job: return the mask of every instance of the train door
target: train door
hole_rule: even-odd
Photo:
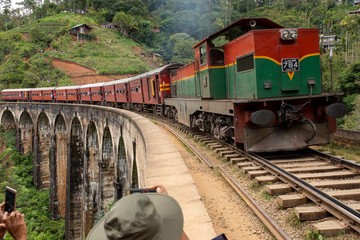
[[[161,103],[161,94],[159,84],[159,75],[157,75],[155,76],[156,80],[156,83],[155,92],[156,90],[155,94],[156,92],[157,103]]]
[[[144,83],[143,79],[140,79],[140,89],[141,91],[142,103],[145,103],[144,98],[143,83]]]
[[[147,91],[148,101],[151,102],[151,96],[150,94],[151,90],[150,92],[151,86],[151,82],[150,78],[147,78],[146,83],[147,81]]]
[[[129,83],[125,83],[125,88],[126,102],[129,103],[131,102],[131,95],[129,91],[128,84]]]
[[[194,66],[194,71],[195,81],[196,91],[196,95],[197,97],[201,97],[201,86],[200,79],[199,62],[201,60],[197,59],[196,60]]]

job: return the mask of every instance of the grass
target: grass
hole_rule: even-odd
[[[268,201],[271,200],[273,200],[275,197],[271,195],[265,190],[263,190],[262,193],[262,198]]]
[[[91,68],[96,70],[98,74],[136,74],[150,70],[149,66],[142,58],[138,56],[131,50],[133,46],[140,46],[133,42],[129,42],[129,40],[120,36],[118,32],[100,28],[94,28],[92,32],[97,36],[97,40],[92,42],[78,43],[75,41],[74,37],[67,35],[62,36],[58,40],[59,48],[64,52],[56,51],[57,52],[52,51],[46,52],[49,56],[69,61],[75,62],[83,66]]]
[[[294,209],[292,209],[291,213],[288,215],[287,220],[288,222],[293,223],[294,226],[296,227],[300,227],[301,223],[300,219],[297,216]]]
[[[44,54],[48,56],[74,62],[80,65],[96,70],[98,74],[104,75],[111,74],[137,74],[151,70],[152,68],[143,58],[143,56],[137,56],[131,48],[142,46],[130,39],[124,37],[117,31],[106,29],[99,26],[96,19],[90,17],[77,14],[67,13],[62,13],[56,15],[37,20],[28,25],[21,26],[11,30],[9,32],[29,33],[31,28],[35,27],[54,37],[53,45],[57,48],[64,51],[49,51]],[[82,23],[92,26],[92,32],[96,37],[95,41],[87,42],[76,42],[76,38],[67,34],[62,34],[72,27]],[[57,35],[62,32],[61,36]]]
[[[346,145],[338,144],[332,141],[331,142],[331,143],[325,146],[319,148],[321,149],[318,150],[324,151],[328,151],[333,155],[339,156],[343,156],[346,160],[353,160],[359,163],[360,163],[360,150],[358,146],[352,145]]]
[[[325,238],[317,231],[314,232],[310,231],[306,233],[306,240],[321,240]]]

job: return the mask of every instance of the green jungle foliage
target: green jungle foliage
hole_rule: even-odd
[[[33,158],[31,154],[21,155],[15,150],[15,130],[4,131],[0,128],[0,137],[5,140],[6,149],[0,156],[0,198],[4,199],[5,186],[9,186],[17,190],[17,210],[20,212],[25,214],[25,219],[28,230],[28,240],[53,240],[64,239],[65,235],[65,222],[63,219],[58,221],[51,220],[49,209],[49,191],[37,191],[34,185],[32,177],[33,162]],[[11,235],[7,234],[6,240],[11,239]]]

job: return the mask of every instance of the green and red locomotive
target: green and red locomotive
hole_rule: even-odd
[[[242,145],[247,152],[262,152],[281,151],[301,149],[311,145],[328,144],[331,132],[336,131],[336,119],[346,114],[345,106],[338,103],[336,94],[322,94],[318,29],[307,29],[285,28],[265,18],[247,18],[236,22],[204,39],[194,46],[195,54],[195,61],[187,65],[173,63],[133,77],[103,83],[53,88],[19,89],[7,89],[2,91],[2,101],[30,101],[75,102],[85,104],[101,104],[140,111],[149,110],[175,119],[181,123],[208,132],[216,137],[238,145]]]
[[[334,104],[337,100],[335,94],[322,94],[318,29],[287,29],[265,18],[250,18],[240,20],[204,39],[194,46],[195,52],[195,61],[171,73],[171,98],[165,99],[168,116],[175,115],[179,122],[208,132],[219,138],[225,139],[244,146],[245,150],[253,152],[258,152],[301,149],[311,145],[325,144],[329,142],[330,133],[336,131],[336,120],[332,117],[340,117],[346,113],[346,108],[340,104]]]

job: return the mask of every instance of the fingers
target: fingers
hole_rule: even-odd
[[[2,231],[7,229],[5,223],[1,223],[0,226],[0,232],[2,232]]]
[[[163,185],[159,184],[158,185],[154,185],[150,188],[155,189],[156,189],[156,192],[159,193],[165,194],[169,195],[168,194],[165,187]]]
[[[3,220],[5,223],[6,225],[6,222],[9,222],[9,213],[7,212],[5,212],[3,216]]]
[[[0,204],[0,209],[3,213],[4,212],[5,206],[5,202],[4,202]]]

